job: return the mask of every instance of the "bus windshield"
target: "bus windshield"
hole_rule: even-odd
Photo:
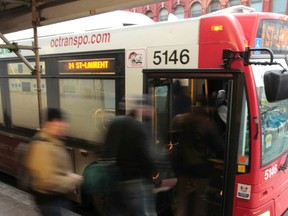
[[[286,144],[288,140],[288,100],[283,100],[271,103],[267,101],[264,88],[263,82],[263,78],[265,71],[272,69],[279,69],[278,66],[266,66],[252,65],[256,84],[259,103],[259,107],[261,115],[261,135],[262,151],[262,166],[266,165],[270,162],[276,159],[283,154],[288,151],[288,145]],[[287,68],[287,66],[284,60],[277,60],[277,61]]]

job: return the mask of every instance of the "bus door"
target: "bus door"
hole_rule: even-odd
[[[144,93],[151,97],[154,111],[153,124],[153,136],[156,153],[161,155],[164,150],[169,152],[168,159],[172,169],[168,172],[160,170],[161,179],[166,178],[177,177],[177,182],[173,190],[173,197],[171,203],[173,215],[232,215],[236,168],[238,145],[241,135],[241,110],[245,101],[244,81],[243,74],[238,70],[224,71],[220,69],[206,70],[202,69],[196,70],[169,70],[153,69],[144,71]]]

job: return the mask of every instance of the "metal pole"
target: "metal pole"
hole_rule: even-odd
[[[36,3],[37,0],[32,0],[32,22],[34,33],[34,44],[35,62],[35,68],[36,76],[37,88],[38,106],[39,119],[39,123],[40,129],[42,126],[42,104],[41,85],[41,79],[40,62],[39,51],[38,42],[38,38],[37,27],[39,23],[37,22],[39,22],[37,10]]]
[[[6,38],[1,32],[0,34],[0,38],[8,45],[14,46],[14,48],[12,50],[24,63],[31,71],[32,73],[34,70],[34,69],[31,65],[21,54],[18,49],[16,51],[15,47],[16,49],[16,46],[9,42]]]

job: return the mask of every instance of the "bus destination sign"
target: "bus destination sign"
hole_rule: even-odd
[[[258,48],[263,47],[270,48],[274,53],[275,54],[288,54],[288,22],[283,20],[262,20],[259,26],[256,41],[255,40],[256,44],[255,47]],[[257,42],[258,40],[258,44],[257,46]]]
[[[105,75],[115,74],[115,59],[111,58],[107,58],[103,59],[86,59],[68,60],[60,61],[59,64],[59,70],[61,74],[101,74]]]

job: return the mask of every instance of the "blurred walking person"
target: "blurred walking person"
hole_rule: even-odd
[[[198,110],[188,113],[178,115],[173,119],[172,126],[173,129],[179,131],[178,143],[179,142],[177,161],[177,167],[175,171],[178,179],[175,190],[176,191],[173,205],[174,215],[177,216],[186,216],[190,215],[197,216],[203,216],[210,215],[208,209],[209,211],[206,201],[206,193],[211,180],[214,176],[215,169],[213,165],[209,160],[213,158],[224,159],[224,146],[223,141],[219,135],[215,122],[212,120],[206,112],[204,107],[198,107]]]
[[[148,104],[139,104],[126,116],[122,116],[118,117],[110,124],[106,138],[105,145],[106,150],[104,154],[105,158],[115,159],[121,174],[121,179],[118,183],[118,189],[112,198],[115,202],[112,203],[112,210],[111,215],[122,215],[145,216],[156,216],[155,197],[154,199],[152,178],[155,167],[154,160],[151,151],[151,143],[149,143],[149,134],[143,123],[136,119],[140,117],[143,121],[147,122],[150,117],[151,120],[152,110]]]
[[[76,174],[72,172],[72,163],[69,155],[62,140],[65,135],[68,128],[68,124],[65,119],[60,109],[50,108],[47,111],[47,118],[41,130],[35,134],[29,146],[26,154],[24,163],[31,177],[31,185],[32,193],[34,196],[35,201],[40,210],[41,214],[45,216],[61,216],[61,208],[69,208],[69,202],[65,195],[74,190],[82,181],[82,176]]]

